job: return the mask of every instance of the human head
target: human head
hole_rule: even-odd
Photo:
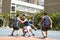
[[[22,18],[25,19],[25,15],[23,13]]]
[[[31,18],[32,19],[34,19],[33,15]]]
[[[19,14],[17,14],[16,17],[19,17]]]
[[[47,15],[47,13],[44,13],[44,15]]]

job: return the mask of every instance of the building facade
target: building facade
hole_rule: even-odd
[[[44,10],[44,6],[40,5],[40,0],[0,0],[0,13],[7,13],[5,14],[10,13],[10,17],[12,17],[16,14],[12,14],[18,12],[22,14],[29,15],[33,15],[37,12],[45,11]]]
[[[1,1],[0,4],[1,8],[0,6],[0,11],[3,13],[16,13],[18,11],[24,13],[26,13],[26,15],[30,13],[30,14],[38,12],[45,9],[43,8],[45,7],[38,5],[38,3],[39,5],[38,0],[0,0]]]

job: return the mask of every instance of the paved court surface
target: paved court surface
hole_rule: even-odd
[[[0,40],[60,40],[60,31],[48,31],[48,38],[42,39],[42,37],[41,30],[34,31],[33,29],[33,33],[35,34],[34,38],[33,36],[29,37],[22,37],[21,35],[23,34],[21,29],[20,32],[19,36],[20,35],[19,37],[13,36],[15,37],[9,36],[7,36],[11,34],[12,28],[6,29],[8,28],[0,28]],[[16,32],[15,30],[14,35],[16,35],[17,31]],[[27,35],[28,35],[28,34],[27,33]]]
[[[0,40],[58,40],[56,39],[50,38],[40,39],[42,38],[32,37],[0,37]]]

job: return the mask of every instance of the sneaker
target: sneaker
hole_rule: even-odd
[[[30,35],[27,37],[32,37]]]
[[[27,32],[28,31],[24,32],[25,33],[21,36],[25,36]]]
[[[42,37],[45,38],[47,38],[47,36]]]
[[[10,36],[14,36],[12,33]]]
[[[42,38],[47,38],[45,36]]]
[[[35,34],[31,34],[34,36],[35,36]]]
[[[20,36],[26,36],[24,34]]]

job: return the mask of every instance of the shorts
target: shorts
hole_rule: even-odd
[[[48,31],[49,27],[42,27],[42,31]]]
[[[17,27],[13,27],[14,30],[19,30],[21,28]]]
[[[15,30],[19,30],[21,28],[15,25],[13,25],[13,29]]]
[[[32,29],[31,26],[26,26],[23,28],[26,28],[28,30]]]

